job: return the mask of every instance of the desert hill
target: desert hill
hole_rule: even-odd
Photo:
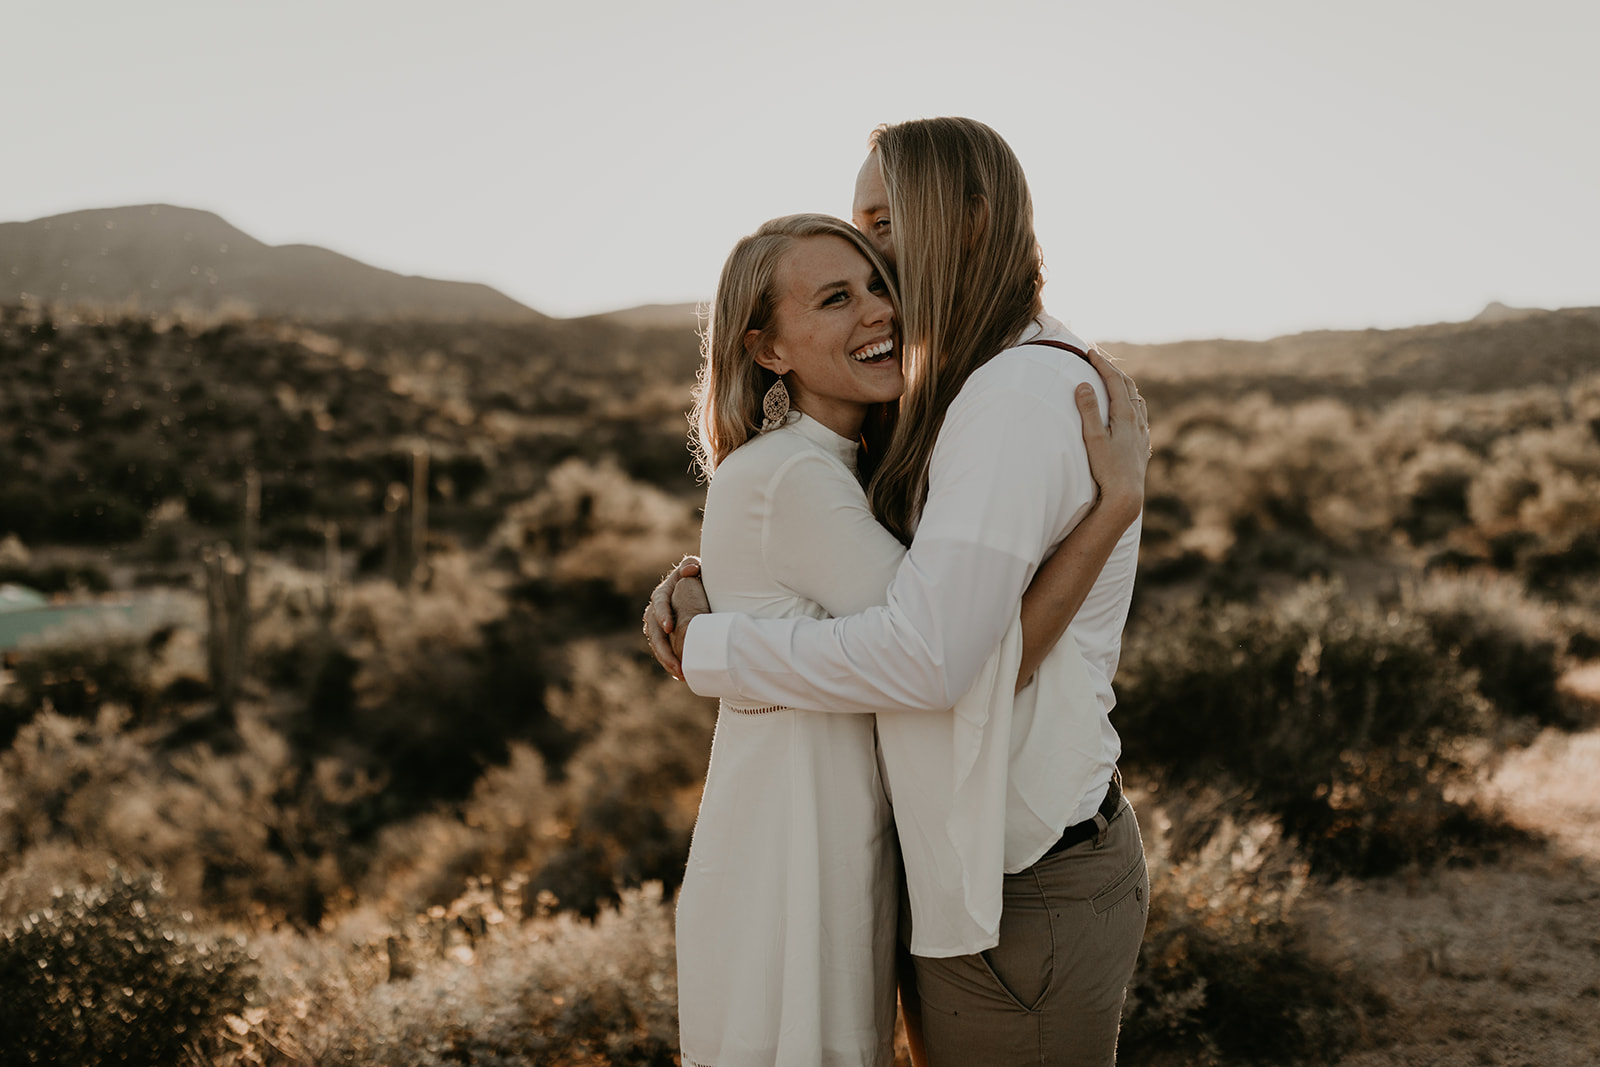
[[[268,246],[210,212],[157,204],[81,211],[24,222],[0,223],[0,302],[17,303],[31,298],[52,304],[163,312],[175,311],[284,316],[307,320],[378,319],[533,321],[544,317],[486,285],[407,276],[373,267],[326,249],[307,245]]]
[[[1405,393],[1440,394],[1484,393],[1536,384],[1564,387],[1600,366],[1600,308],[1574,308],[1550,311],[1492,306],[1467,322],[1433,324],[1393,330],[1314,331],[1262,341],[1202,340],[1153,345],[1115,344],[1106,347],[1125,362],[1154,404],[1205,395],[1231,396],[1264,391],[1281,403],[1327,395],[1360,406],[1383,403]]]
[[[592,317],[622,325],[637,328],[681,329],[685,328],[698,330],[701,325],[702,312],[708,309],[708,305],[696,303],[679,303],[675,304],[648,304],[600,314]]]
[[[1109,342],[1106,347],[1127,364],[1147,394],[1170,403],[1207,395],[1227,397],[1262,391],[1281,403],[1325,396],[1360,406],[1381,405],[1401,394],[1484,394],[1534,384],[1563,387],[1600,367],[1600,307],[1560,309],[1512,308],[1495,301],[1470,320],[1392,329],[1310,331],[1261,341],[1209,339],[1153,344]],[[644,305],[573,320],[669,332],[700,329],[701,304]]]

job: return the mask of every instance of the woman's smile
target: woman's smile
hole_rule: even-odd
[[[861,363],[879,363],[894,356],[895,350],[892,338],[890,338],[864,347],[851,354],[851,358]]]

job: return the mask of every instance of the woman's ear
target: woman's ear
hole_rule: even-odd
[[[743,340],[744,346],[756,364],[780,376],[788,372],[790,368],[786,361],[775,352],[763,331],[753,329],[747,331]]]

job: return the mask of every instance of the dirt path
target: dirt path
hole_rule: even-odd
[[[1527,749],[1508,755],[1483,789],[1514,823],[1547,838],[1547,848],[1517,855],[1496,866],[1332,886],[1302,904],[1301,920],[1316,932],[1325,949],[1343,956],[1388,997],[1392,1008],[1373,1035],[1383,1047],[1347,1056],[1339,1067],[1421,1067],[1425,1065],[1525,1065],[1541,1067],[1596,1067],[1600,1062],[1600,729],[1572,735],[1549,730]]]

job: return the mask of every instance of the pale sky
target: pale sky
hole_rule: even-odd
[[[1219,336],[1257,338],[1315,328],[1391,327],[1470,317],[1492,299],[1516,306],[1600,306],[1600,4],[1590,0],[1170,0],[792,1],[781,5],[712,0],[415,3],[410,0],[3,0],[5,133],[0,136],[0,221],[19,221],[84,208],[155,202],[210,209],[267,243],[311,242],[391,270],[488,283],[542,312],[563,316],[708,297],[731,243],[768,217],[813,209],[848,215],[853,178],[875,124],[952,113],[982,119],[1010,140],[1030,177],[1050,279],[1046,305],[1091,338],[1151,341]]]

